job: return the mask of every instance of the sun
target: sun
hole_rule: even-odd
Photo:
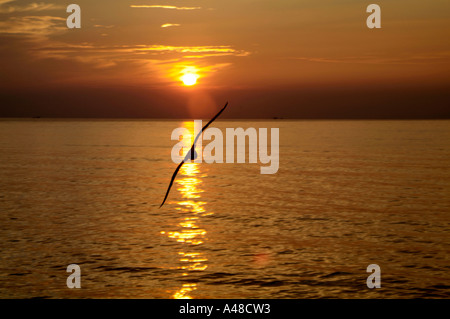
[[[184,85],[188,86],[192,86],[196,84],[199,77],[197,74],[193,73],[185,73],[184,75],[180,77],[180,78]]]

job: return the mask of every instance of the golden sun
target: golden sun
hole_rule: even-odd
[[[186,73],[180,78],[184,85],[188,86],[192,86],[196,84],[199,76],[197,74],[191,73]]]

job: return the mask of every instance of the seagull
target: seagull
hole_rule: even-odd
[[[203,127],[196,137],[190,150],[186,155],[182,162],[178,165],[173,174],[163,201],[159,208],[161,208],[164,204],[169,194],[170,190],[178,172],[183,164],[185,163],[185,161],[189,159],[194,160],[196,159],[198,155],[196,151],[195,150],[195,145],[197,141],[201,135],[204,130],[206,130],[209,125],[224,111],[228,104],[228,102],[226,102],[225,106]]]

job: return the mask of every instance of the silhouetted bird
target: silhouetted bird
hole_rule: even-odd
[[[228,104],[228,102],[226,102],[225,106],[203,127],[196,137],[191,148],[183,160],[177,167],[173,174],[169,185],[166,194],[162,203],[159,208],[161,208],[164,204],[169,194],[170,190],[178,172],[183,164],[184,164],[186,160],[191,159],[191,160],[195,160],[198,156],[197,152],[195,150],[195,145],[198,139],[201,135],[204,130],[224,111]]]

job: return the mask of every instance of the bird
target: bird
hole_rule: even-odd
[[[225,109],[228,105],[228,102],[226,102],[225,106],[205,125],[197,135],[194,141],[192,146],[189,151],[186,155],[184,159],[180,163],[175,170],[170,181],[167,191],[163,200],[159,208],[161,208],[164,204],[168,196],[173,183],[180,169],[187,159],[194,160],[196,159],[198,155],[196,151],[195,150],[195,145],[197,141],[203,132],[216,118],[220,116],[220,115]]]

